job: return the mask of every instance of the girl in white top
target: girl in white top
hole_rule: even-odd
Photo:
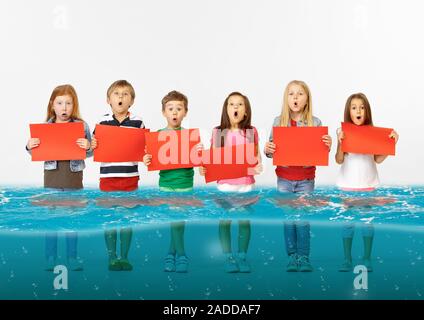
[[[340,173],[337,182],[337,186],[343,190],[350,191],[372,191],[378,186],[379,182],[378,174],[376,164],[383,162],[387,157],[387,155],[375,155],[347,153],[343,152],[341,148],[342,141],[345,136],[343,131],[340,128],[337,130],[338,142],[337,152],[335,158],[336,162],[341,165]],[[373,125],[370,105],[366,96],[362,93],[357,93],[351,95],[347,100],[344,113],[344,122],[351,123],[358,126],[365,125]],[[343,241],[345,260],[339,271],[351,271],[352,267],[352,259],[351,252],[354,229],[352,223],[344,227],[343,236]],[[363,228],[364,250],[363,264],[368,268],[368,271],[372,271],[370,259],[371,255],[373,236],[373,229],[368,226]],[[396,144],[398,140],[398,134],[393,130],[388,137],[395,139]]]

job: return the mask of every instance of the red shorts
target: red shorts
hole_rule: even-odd
[[[99,187],[101,191],[109,192],[110,191],[133,191],[137,189],[138,188],[138,184],[139,176],[134,176],[136,177],[118,177],[104,178],[100,178],[100,182]]]

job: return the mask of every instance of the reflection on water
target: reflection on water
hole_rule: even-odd
[[[53,299],[342,299],[422,299],[424,280],[422,216],[424,204],[424,192],[422,188],[391,188],[372,193],[357,194],[340,192],[334,189],[318,189],[314,195],[282,195],[268,189],[246,194],[226,194],[205,190],[182,195],[165,194],[150,190],[136,193],[131,196],[114,193],[109,198],[94,190],[68,193],[44,193],[39,189],[2,190],[0,225],[3,231],[0,236],[0,298]],[[69,286],[67,290],[56,290],[53,285],[55,277],[54,268],[58,265],[67,266]],[[170,257],[168,252],[184,252],[185,259],[177,260],[182,254]],[[365,287],[355,287],[355,280],[359,276]],[[310,268],[305,267],[304,255],[309,257]],[[363,267],[359,273],[354,271],[357,266]],[[172,237],[181,239],[173,242]]]
[[[227,220],[229,213],[234,220],[278,221],[285,220],[290,221],[303,220],[318,223],[328,223],[349,221],[381,223],[387,225],[405,226],[410,225],[419,226],[424,225],[423,207],[424,191],[421,187],[397,187],[363,193],[343,192],[333,188],[317,188],[312,195],[280,194],[272,188],[267,188],[245,194],[224,194],[214,189],[203,188],[183,194],[165,194],[155,189],[141,189],[128,195],[128,193],[111,193],[106,196],[98,190],[88,190],[65,192],[37,189],[15,189],[11,188],[2,190],[0,206],[0,231],[42,232],[47,231],[95,231],[116,228],[137,227],[154,223],[185,221]]]

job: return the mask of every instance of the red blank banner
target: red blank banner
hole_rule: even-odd
[[[165,130],[158,132],[152,132],[146,133],[146,153],[152,155],[152,159],[150,164],[148,167],[148,171],[177,169],[180,168],[190,168],[200,166],[201,162],[201,158],[197,153],[195,147],[200,141],[199,129],[190,129],[188,130]]]
[[[40,145],[37,147],[32,149],[32,161],[69,160],[82,160],[86,158],[86,151],[78,146],[76,142],[79,138],[85,138],[84,126],[82,122],[71,122],[67,123],[58,123],[36,124],[30,124],[30,132],[31,138],[40,138]]]
[[[376,155],[395,155],[395,140],[389,136],[393,129],[389,128],[383,128],[366,125],[357,126],[357,125],[349,123],[342,123],[342,129],[345,136],[342,142],[342,151],[349,153],[369,154]]]
[[[98,141],[98,146],[94,151],[94,161],[99,162],[142,162],[145,148],[145,132],[150,131],[147,129],[101,125],[96,125],[95,132],[95,136]]]
[[[249,167],[254,167],[257,163],[257,159],[255,156],[255,144],[252,143],[248,144],[242,144],[229,147],[214,148],[204,151],[202,155],[203,163],[202,165],[206,168],[205,181],[207,183],[214,181],[228,179],[234,179],[248,176],[248,171]]]
[[[276,145],[276,150],[273,156],[273,164],[279,166],[328,166],[329,149],[322,140],[322,136],[327,135],[328,133],[328,127],[273,127],[273,138]]]

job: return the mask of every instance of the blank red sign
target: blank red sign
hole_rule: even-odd
[[[203,161],[202,165],[206,168],[205,181],[207,183],[219,180],[240,178],[248,176],[248,171],[249,167],[253,167],[257,164],[257,160],[255,156],[255,144],[251,143],[249,144],[242,144],[229,147],[212,148],[204,151],[202,157]]]
[[[177,169],[180,168],[190,168],[200,166],[201,162],[201,158],[196,151],[195,147],[200,141],[199,129],[189,129],[187,130],[165,130],[158,132],[152,132],[146,133],[146,148],[147,154],[152,154],[152,161],[148,167],[148,171]]]
[[[32,161],[69,160],[82,160],[86,158],[86,151],[78,146],[76,142],[79,138],[85,138],[84,126],[82,122],[70,122],[68,123],[57,123],[35,124],[30,124],[30,132],[31,138],[40,138],[40,145],[37,147],[32,149]]]
[[[322,140],[323,136],[328,134],[328,127],[274,127],[273,130],[274,143],[276,144],[276,150],[273,156],[273,164],[279,166],[328,166],[329,149]]]
[[[359,126],[349,123],[342,123],[342,127],[345,137],[342,141],[342,151],[349,153],[369,154],[376,155],[395,155],[395,140],[389,136],[393,129],[376,127],[368,125],[363,125]]]
[[[97,124],[95,130],[95,136],[98,141],[98,145],[94,152],[94,161],[99,162],[142,162],[145,151],[145,132],[149,132],[149,129],[145,129],[126,127],[122,127]]]

